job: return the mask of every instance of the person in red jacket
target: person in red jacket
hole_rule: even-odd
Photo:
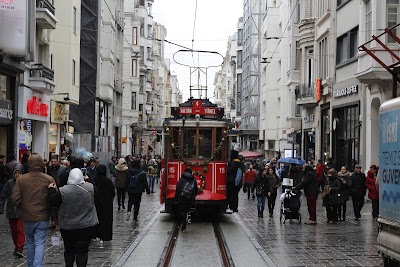
[[[378,219],[379,211],[379,193],[376,187],[376,178],[377,172],[378,170],[376,165],[372,165],[371,164],[370,169],[367,173],[365,184],[368,190],[368,198],[371,200],[372,204],[372,215],[374,220]]]
[[[320,185],[321,192],[323,190],[325,181],[325,177],[327,169],[326,165],[323,163],[321,159],[319,159],[316,168],[316,178]]]
[[[255,199],[254,190],[253,185],[257,175],[257,172],[253,169],[253,165],[251,163],[249,166],[249,169],[245,171],[243,181],[245,185],[244,188],[246,188],[245,191],[247,190],[248,199],[250,199],[250,192],[251,190],[252,199]]]

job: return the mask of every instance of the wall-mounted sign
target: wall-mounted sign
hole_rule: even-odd
[[[305,116],[303,119],[303,121],[304,123],[313,122],[315,121],[315,114],[310,114],[312,115]]]
[[[18,138],[19,150],[20,158],[28,151],[32,152],[32,130],[33,132],[32,125],[32,121],[30,120],[19,120],[18,123],[19,123],[18,132]]]
[[[20,95],[20,99],[18,102],[18,116],[25,119],[29,119],[41,121],[49,122],[50,118],[50,99],[48,95],[39,93],[24,87],[20,87],[19,90]]]
[[[1,100],[0,98],[0,123],[3,124],[11,124],[13,119],[14,113],[12,106],[12,102],[8,100]]]
[[[358,85],[355,85],[347,87],[340,89],[334,89],[333,92],[333,97],[336,98],[337,98],[353,94],[357,94],[358,92]]]
[[[51,121],[52,123],[63,124],[64,122],[64,106],[62,103],[56,102],[51,102]]]
[[[31,100],[30,98],[27,102],[26,109],[28,114],[36,115],[46,117],[49,115],[49,105],[45,103],[42,102],[42,98],[39,98],[35,96],[33,96]]]

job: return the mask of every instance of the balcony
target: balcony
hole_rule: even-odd
[[[55,29],[56,27],[57,22],[58,22],[55,16],[55,8],[52,3],[48,0],[36,0],[36,21],[39,27],[43,29]]]
[[[35,90],[41,92],[49,94],[53,93],[54,91],[55,86],[54,81],[54,71],[51,69],[47,67],[42,64],[35,64],[31,66],[29,81],[29,86]]]
[[[315,88],[314,83],[310,83],[312,84],[301,84],[296,86],[295,89],[295,93],[297,104],[305,107],[308,108],[317,107],[318,103],[315,96]]]
[[[299,46],[303,46],[311,44],[314,42],[315,32],[315,18],[310,18],[301,20],[299,26]]]

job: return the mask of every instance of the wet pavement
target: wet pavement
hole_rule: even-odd
[[[223,216],[230,216],[229,220],[243,226],[245,231],[251,236],[252,243],[259,250],[266,261],[265,266],[289,266],[293,267],[308,266],[383,266],[381,259],[376,250],[377,223],[372,220],[371,211],[371,202],[366,202],[362,212],[362,218],[358,222],[354,220],[351,201],[347,203],[347,221],[334,224],[326,224],[325,210],[319,198],[317,205],[318,225],[310,225],[300,224],[295,221],[282,224],[279,220],[279,199],[274,211],[274,218],[257,218],[256,200],[248,200],[246,195],[240,192],[239,213]],[[153,241],[148,243],[150,247],[159,234],[147,225],[152,224],[157,225],[158,221],[163,221],[166,214],[159,214],[157,221],[153,221],[162,207],[158,200],[158,192],[147,196],[143,195],[141,208],[139,216],[139,222],[125,221],[126,212],[117,211],[115,199],[114,220],[114,228],[113,241],[105,242],[102,248],[98,242],[92,242],[89,254],[89,266],[111,266],[117,263],[121,257],[127,259],[126,266],[133,266],[127,263],[135,260],[135,252],[131,253],[139,242]],[[0,221],[0,266],[26,266],[26,259],[16,259],[12,254],[14,248],[9,231],[8,220],[1,214]],[[45,266],[64,266],[63,246],[51,246],[50,237],[54,231],[50,230],[46,247]],[[301,210],[303,221],[308,220],[308,214],[305,199],[303,199]],[[243,245],[252,244],[242,237]],[[162,231],[166,232],[171,225],[169,221],[169,226]],[[159,242],[164,243],[163,238],[159,237]],[[152,249],[148,249],[150,259]],[[142,266],[151,266],[143,262]],[[233,239],[229,235],[226,239]],[[235,266],[240,266],[239,261]],[[229,233],[223,230],[225,235]],[[151,239],[146,237],[152,235]]]

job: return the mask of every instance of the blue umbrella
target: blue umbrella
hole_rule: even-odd
[[[304,165],[305,163],[304,159],[300,158],[302,157],[291,158],[293,157],[288,157],[286,158],[282,158],[277,161],[279,163],[293,164],[300,165]]]

